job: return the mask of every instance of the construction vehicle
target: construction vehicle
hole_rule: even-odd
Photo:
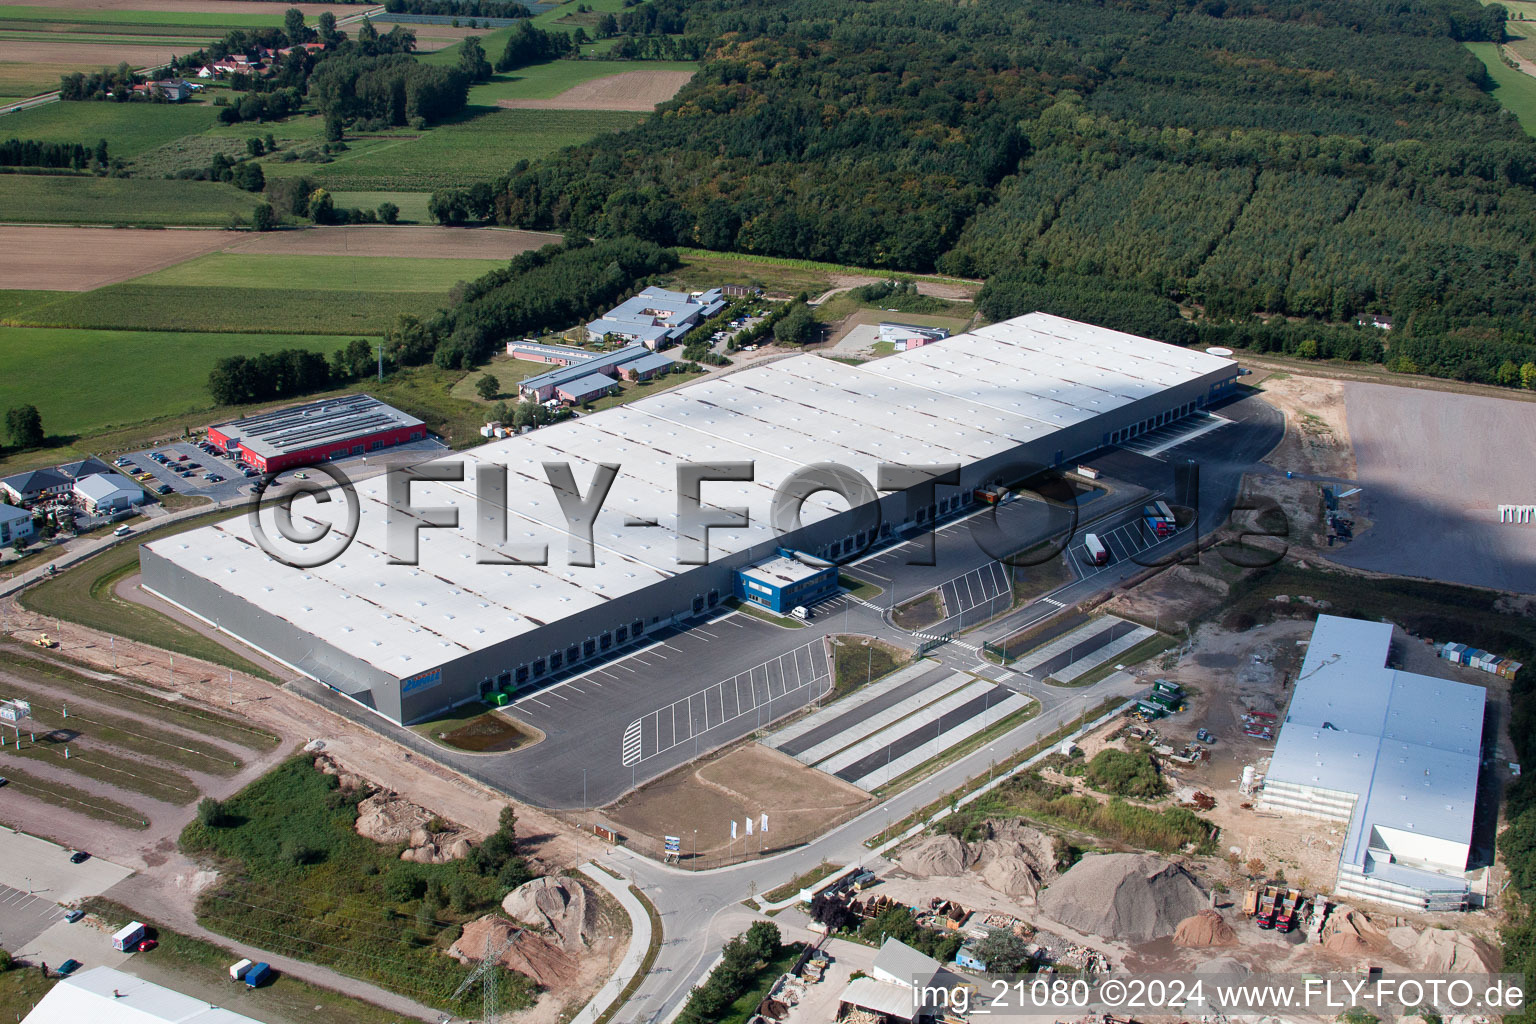
[[[1292,888],[1281,893],[1277,901],[1274,923],[1275,930],[1282,933],[1288,933],[1297,925],[1302,899],[1302,894],[1300,890]]]
[[[1256,911],[1254,917],[1256,925],[1261,929],[1268,930],[1274,929],[1276,920],[1280,892],[1275,886],[1265,886],[1259,893]]]
[[[33,643],[37,646],[47,649],[59,648],[59,641],[50,638],[45,632],[34,639]]]

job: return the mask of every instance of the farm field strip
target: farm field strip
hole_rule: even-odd
[[[205,11],[101,10],[23,5],[6,5],[0,13],[7,22],[61,23],[75,25],[144,25],[160,27],[168,26],[215,29],[281,27],[286,7],[275,5],[272,14],[222,12],[212,9]]]
[[[691,62],[648,61],[641,63],[630,61],[582,61],[560,60],[525,67],[515,71],[497,74],[489,82],[471,87],[470,103],[487,105],[506,99],[551,99],[579,85],[619,75],[652,72],[685,72],[692,75],[700,66]]]
[[[4,769],[10,784],[24,793],[95,819],[134,829],[148,828],[148,823],[140,812],[114,801],[99,797],[73,786],[53,781],[7,763]]]
[[[246,288],[291,290],[304,289],[350,292],[445,292],[459,282],[475,279],[505,264],[501,260],[411,258],[404,254],[389,259],[371,256],[215,253],[186,261],[133,280],[141,287],[166,286],[219,288],[237,280]]]

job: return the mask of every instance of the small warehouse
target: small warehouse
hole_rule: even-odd
[[[643,381],[652,379],[669,371],[673,365],[673,360],[666,356],[654,353],[626,364],[620,368],[624,378],[629,381]]]
[[[736,598],[785,614],[797,606],[808,606],[837,592],[838,567],[782,549],[774,559],[739,570],[736,575]]]
[[[614,379],[600,374],[589,374],[558,385],[555,389],[555,396],[564,402],[572,404],[581,404],[610,394],[618,384]]]
[[[83,971],[62,979],[47,992],[23,1020],[23,1024],[187,1024],[261,1024],[254,1019],[109,967],[102,966]]]
[[[102,473],[83,477],[75,482],[73,490],[82,508],[93,515],[105,515],[125,510],[141,504],[146,500],[145,491],[117,473]]]
[[[360,394],[295,406],[209,427],[208,440],[220,449],[236,454],[245,462],[265,473],[379,450],[399,444],[422,440],[426,435],[425,423],[368,395]]]

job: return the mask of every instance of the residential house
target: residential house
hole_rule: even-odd
[[[0,546],[9,546],[31,539],[35,534],[35,526],[31,513],[11,505],[0,504]]]
[[[28,506],[53,496],[67,494],[71,489],[73,480],[56,469],[48,468],[19,473],[0,480],[0,487],[11,504]]]

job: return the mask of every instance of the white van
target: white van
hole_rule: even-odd
[[[812,617],[808,608],[804,606],[796,606],[790,612],[791,616],[801,620],[808,620]]]
[[[129,535],[133,532],[132,527],[125,524],[120,526],[113,531],[115,537],[116,536],[121,537]]]

